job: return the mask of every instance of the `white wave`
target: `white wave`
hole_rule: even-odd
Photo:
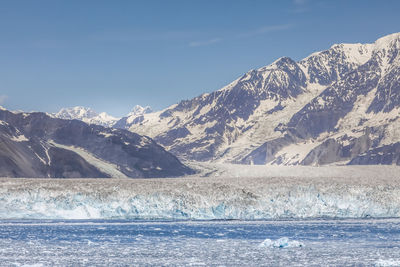
[[[308,178],[281,178],[196,178],[133,180],[92,179],[87,180],[23,179],[0,179],[0,219],[111,219],[135,219],[196,220],[229,219],[251,220],[301,218],[359,218],[372,217],[379,218],[400,217],[400,184],[397,179],[376,178],[372,179],[355,179],[333,178],[326,179]]]

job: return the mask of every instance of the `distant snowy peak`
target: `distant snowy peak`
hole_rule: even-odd
[[[112,126],[116,128],[127,129],[134,124],[138,124],[142,122],[144,117],[144,115],[148,114],[153,113],[153,111],[150,106],[143,107],[139,105],[136,105],[132,110],[131,112],[127,114],[128,115],[124,117],[117,121],[117,122]]]
[[[95,124],[107,127],[112,127],[114,123],[120,119],[109,115],[105,112],[99,113],[96,112],[90,108],[78,106],[74,107],[68,108],[63,108],[57,113],[53,115],[56,117],[61,119],[74,120],[72,119],[80,120],[86,123],[91,124]]]
[[[99,115],[95,111],[90,108],[79,106],[75,106],[77,107],[63,108],[57,113],[56,112],[56,117],[63,119],[76,119],[81,120],[86,119],[90,119]]]
[[[124,126],[122,127],[118,126],[121,124],[125,125],[126,121],[130,122],[142,117],[144,114],[148,114],[153,112],[150,106],[143,107],[137,104],[125,117],[121,118],[117,118],[110,115],[105,112],[98,113],[90,108],[79,106],[68,108],[63,108],[57,113],[50,115],[53,117],[70,120],[80,120],[86,123],[91,124],[95,124],[107,127],[125,128]]]
[[[149,113],[153,112],[153,111],[150,106],[143,107],[139,105],[136,105],[128,115],[127,115],[128,117],[133,116],[140,116]]]

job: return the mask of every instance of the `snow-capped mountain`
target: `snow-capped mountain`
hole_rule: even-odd
[[[299,164],[310,165],[333,164],[400,164],[400,32],[379,39],[371,44],[337,44],[324,51],[314,53],[304,59],[297,62],[287,57],[280,58],[270,65],[250,71],[220,90],[178,103],[162,111],[145,114],[138,119],[124,118],[124,123],[115,123],[133,131],[150,136],[167,149],[182,159],[205,161],[224,161],[251,164]]]
[[[150,106],[143,107],[139,105],[136,105],[128,115],[122,118],[116,122],[113,126],[113,127],[118,128],[125,129],[129,128],[130,125],[140,123],[143,119],[145,114],[148,114],[153,112],[153,111]]]
[[[127,115],[128,117],[133,116],[139,116],[153,112],[153,111],[150,106],[143,107],[139,105],[136,105],[128,115]]]
[[[78,120],[66,120],[53,118],[44,113],[39,112],[27,113],[13,113],[1,108],[0,113],[0,177],[90,177],[94,178],[101,177],[116,177],[120,178],[133,177],[164,177],[179,176],[194,173],[191,169],[182,164],[176,157],[167,152],[150,138],[124,130],[104,127],[92,124],[87,124]]]
[[[129,121],[134,120],[141,117],[145,114],[153,112],[150,106],[143,107],[137,104],[125,117],[121,118],[117,118],[110,115],[105,112],[98,113],[90,108],[79,106],[68,108],[62,108],[59,112],[54,114],[50,114],[51,116],[62,119],[73,120],[73,119],[80,120],[86,123],[100,125],[106,127],[126,128],[124,122],[130,117]],[[118,124],[115,126],[116,122]]]
[[[68,108],[63,108],[57,113],[53,115],[56,117],[62,119],[66,119],[70,120],[74,119],[82,121],[89,124],[95,124],[100,125],[106,127],[111,127],[120,119],[109,115],[105,112],[99,113],[96,112],[90,108],[78,106],[74,107]]]

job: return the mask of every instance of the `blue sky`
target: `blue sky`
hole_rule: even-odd
[[[249,1],[222,0],[206,1],[177,1],[169,0],[151,1],[51,0],[47,1],[39,0],[5,0],[0,2],[0,104],[9,109],[29,111],[33,110],[54,112],[63,107],[80,105],[91,107],[98,111],[105,111],[115,116],[121,116],[129,112],[134,105],[149,105],[158,110],[185,99],[189,99],[205,92],[217,90],[249,70],[269,64],[281,56],[288,56],[298,60],[316,51],[327,49],[334,43],[372,42],[381,36],[400,31],[400,1],[323,0]]]

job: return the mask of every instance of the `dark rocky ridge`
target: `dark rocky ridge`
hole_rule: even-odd
[[[124,176],[131,177],[174,177],[194,173],[191,169],[185,166],[174,156],[155,143],[152,139],[124,130],[113,129],[95,125],[89,125],[77,120],[65,120],[52,118],[44,113],[13,113],[6,110],[0,110],[0,177],[50,177],[65,178],[72,177],[76,178],[87,177],[110,177],[114,173],[120,173]],[[81,155],[79,151],[90,155],[100,162],[106,163],[106,167],[100,167]],[[107,170],[109,166],[115,167],[115,170]]]

